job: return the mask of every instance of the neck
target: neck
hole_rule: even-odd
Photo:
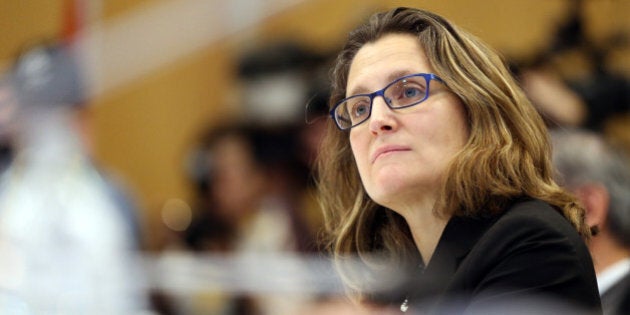
[[[599,274],[606,269],[615,263],[624,259],[630,257],[630,251],[617,242],[611,235],[604,230],[590,240],[589,246],[593,259],[596,273]]]
[[[425,265],[428,265],[440,239],[443,231],[450,217],[440,217],[436,215],[432,208],[425,208],[415,212],[410,212],[405,218],[409,226],[415,243],[420,253]]]

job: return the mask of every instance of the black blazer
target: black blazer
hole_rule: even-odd
[[[402,289],[398,301],[391,301],[397,308],[406,297],[410,306],[407,313],[424,314],[601,314],[601,304],[591,257],[583,241],[574,228],[558,211],[542,201],[529,199],[515,202],[498,217],[479,219],[459,217],[453,217],[448,223],[429,263],[423,270],[418,271]]]
[[[623,277],[624,278],[619,279],[616,283],[603,293],[601,297],[603,310],[605,315],[626,315],[630,314],[630,272]]]

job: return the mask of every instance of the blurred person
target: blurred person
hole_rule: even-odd
[[[302,174],[302,170],[296,158],[294,133],[291,128],[285,127],[272,128],[237,122],[212,127],[200,138],[200,143],[191,156],[191,174],[197,189],[197,199],[192,222],[183,235],[186,246],[197,253],[223,254],[229,257],[244,255],[253,259],[273,257],[280,259],[285,255],[312,252],[315,244],[312,233],[301,212],[300,203],[301,191],[306,185],[307,176]],[[297,300],[264,292],[259,294],[235,294],[227,298],[225,303],[216,310],[219,314],[290,314]],[[242,274],[253,283],[259,280],[255,277],[266,277],[251,270],[251,274]]]
[[[576,127],[584,125],[588,114],[586,105],[584,101],[567,83],[562,80],[558,74],[547,66],[539,66],[522,69],[519,74],[522,84],[523,89],[533,104],[541,114],[550,128],[563,127]]]
[[[0,294],[7,303],[0,303],[1,313],[50,314],[136,314],[147,310],[143,286],[142,274],[135,264],[138,246],[135,216],[123,201],[119,190],[113,188],[112,184],[95,166],[87,153],[79,132],[78,115],[86,100],[85,90],[75,54],[68,46],[52,41],[29,45],[16,59],[2,89],[9,94],[1,110],[11,113],[7,119],[2,119],[2,127],[12,142],[14,157],[0,179],[0,249],[3,260],[0,264]]]
[[[397,8],[374,16],[352,32],[340,53],[332,73],[331,118],[319,157],[319,186],[330,238],[330,246],[352,298],[358,302],[420,314],[556,313],[561,312],[599,314],[601,308],[593,264],[584,240],[590,238],[591,230],[584,220],[584,211],[573,196],[556,184],[551,163],[551,151],[546,126],[499,56],[481,41],[434,13],[413,8]],[[406,271],[401,284],[388,288],[378,288],[400,270]],[[344,261],[355,256],[363,260],[368,272],[358,272]]]
[[[266,154],[267,166],[275,169],[266,174],[281,177],[279,181],[272,180],[271,183],[293,183],[285,187],[282,194],[292,200],[292,214],[298,217],[302,217],[307,229],[313,233],[322,229],[323,219],[316,201],[311,171],[323,130],[321,120],[307,118],[308,124],[304,124],[304,108],[307,103],[307,114],[320,115],[319,111],[326,110],[329,86],[327,75],[332,54],[319,52],[294,41],[280,40],[246,50],[239,58],[237,72],[243,98],[242,103],[248,121],[254,122],[272,134],[268,139],[280,143],[264,146],[273,150],[284,148],[285,151],[277,154]],[[315,246],[309,245],[308,251],[316,250]]]
[[[296,183],[291,182],[291,168],[290,144],[262,128],[237,124],[213,128],[202,141],[201,148],[197,153],[196,180],[198,192],[198,214],[188,231],[187,242],[193,249],[200,250],[227,251],[253,251],[257,252],[276,251],[296,251],[307,246],[307,244],[300,245],[295,235],[302,231],[292,226],[300,221],[290,216],[290,207],[294,206],[290,199],[293,195],[285,190],[295,187]]]
[[[556,130],[552,133],[553,153],[553,160],[556,167],[558,180],[575,194],[586,209],[586,220],[589,225],[598,227],[596,232],[588,245],[594,261],[604,314],[630,314],[630,160],[617,149],[611,145],[599,134],[583,130],[570,130]]]
[[[567,1],[566,19],[556,27],[548,44],[530,57],[529,61],[522,62],[520,73],[524,89],[551,127],[579,127],[597,131],[605,131],[611,120],[620,115],[627,115],[630,111],[630,79],[611,65],[617,50],[627,48],[627,34],[621,29],[612,29],[609,34],[594,40],[587,30],[589,25],[585,8],[586,1],[580,0]]]
[[[5,171],[10,164],[13,158],[13,141],[11,138],[11,129],[12,121],[15,117],[15,112],[17,107],[15,98],[9,83],[8,83],[6,79],[0,81],[0,174]]]
[[[237,71],[242,98],[242,105],[248,120],[264,126],[279,126],[292,125],[302,120],[304,104],[312,97],[311,93],[316,89],[320,79],[319,73],[328,59],[328,55],[318,53],[302,45],[292,41],[280,41],[253,48],[239,57]]]

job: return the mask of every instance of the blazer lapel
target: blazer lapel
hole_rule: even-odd
[[[409,291],[410,300],[416,301],[420,301],[443,295],[447,289],[460,264],[494,220],[463,217],[452,217],[445,228],[431,260],[422,273],[418,275]]]

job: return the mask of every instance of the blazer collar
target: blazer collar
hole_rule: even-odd
[[[496,219],[461,217],[451,217],[444,230],[433,255],[431,259],[424,269],[422,273],[413,278],[410,290],[410,299],[415,300],[425,297],[438,296],[446,289],[461,262],[471,250],[480,238]]]

